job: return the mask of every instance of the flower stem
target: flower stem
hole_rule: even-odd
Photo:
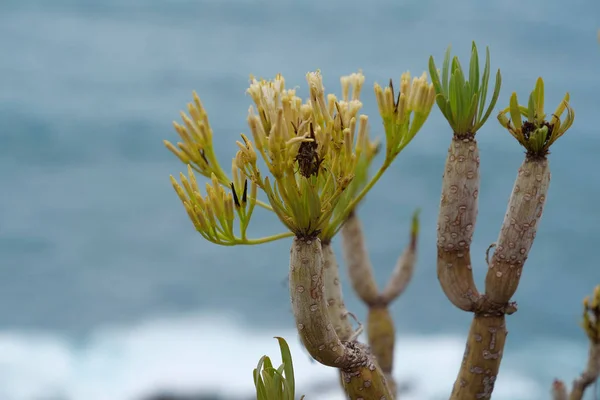
[[[290,237],[294,235],[292,232],[284,232],[286,233],[282,233],[266,237],[264,237],[256,239],[247,239],[238,242],[234,244],[250,245],[253,245],[266,243],[274,241],[281,239]]]
[[[349,203],[344,212],[340,213],[336,219],[329,225],[333,226],[337,226],[334,236],[341,228],[342,222],[346,220],[350,214],[356,207],[357,205],[378,181],[389,166],[391,161],[386,160],[375,175],[371,179],[367,184],[355,198]]]
[[[273,211],[273,208],[268,204],[259,200],[256,200],[256,205],[257,205],[267,210],[272,211]]]

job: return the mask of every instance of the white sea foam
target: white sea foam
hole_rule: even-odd
[[[10,332],[0,333],[0,399],[7,400],[69,399],[76,400],[132,400],[162,390],[186,393],[198,392],[215,394],[230,398],[251,398],[253,393],[252,370],[261,356],[267,353],[277,364],[280,360],[278,344],[272,336],[284,336],[290,345],[294,361],[298,394],[306,394],[309,400],[332,400],[343,399],[337,384],[336,371],[313,362],[302,349],[293,330],[269,329],[248,329],[235,322],[232,316],[189,316],[154,320],[132,326],[98,330],[83,344],[70,343],[56,336]],[[444,335],[429,336],[401,336],[397,340],[395,374],[401,382],[410,384],[410,392],[401,397],[406,400],[447,399],[463,353],[464,338]],[[494,400],[542,399],[549,391],[532,377],[524,375],[509,364],[503,366],[501,377],[496,385]]]

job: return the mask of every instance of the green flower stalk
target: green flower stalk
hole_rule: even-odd
[[[367,170],[378,147],[368,137],[368,117],[358,114],[362,104],[359,99],[364,79],[361,73],[342,78],[342,100],[331,94],[326,96],[321,75],[318,71],[307,74],[310,97],[305,103],[293,91],[285,88],[285,82],[281,74],[271,81],[251,79],[249,93],[256,106],[249,109],[248,122],[253,140],[244,135],[237,145],[239,149],[233,161],[231,182],[225,180],[224,175],[208,168],[215,162],[202,163],[203,157],[192,160],[200,164],[188,167],[188,177],[181,175],[181,184],[172,178],[173,185],[197,230],[208,240],[221,245],[255,244],[294,235],[290,258],[290,295],[297,328],[303,343],[312,357],[323,364],[340,369],[344,387],[350,398],[392,398],[383,373],[368,349],[356,341],[357,334],[352,327],[343,302],[337,265],[329,244],[350,213],[373,186],[402,149],[412,140],[430,113],[434,100],[434,86],[427,83],[425,75],[411,80],[409,73],[403,74],[397,99],[389,101],[392,85],[384,90],[376,84],[375,93],[387,95],[379,103],[386,133],[386,159],[376,174],[368,180]],[[266,194],[271,208],[289,232],[267,238],[247,239],[246,232],[259,190]],[[193,171],[199,171],[206,176],[210,171],[211,183],[206,186],[206,196],[201,196]],[[196,127],[187,123],[186,130],[179,129],[185,143],[205,149],[207,141],[200,142],[192,135],[189,141],[185,135]],[[267,174],[259,168],[258,156],[267,167]],[[239,235],[234,228],[235,218],[239,220]],[[206,117],[197,113],[202,123]]]
[[[256,202],[257,187],[255,183],[251,183],[250,195],[248,192],[247,180],[244,180],[243,191],[235,188],[241,186],[239,175],[234,165],[234,182],[230,184],[231,192],[226,192],[216,175],[212,174],[210,183],[206,184],[206,196],[202,196],[192,167],[188,163],[188,178],[182,173],[180,174],[181,186],[174,177],[170,177],[173,186],[196,230],[207,240],[216,244],[225,245],[232,245],[241,244],[248,245],[264,243],[292,236],[292,234],[287,232],[256,239],[248,239],[246,233]],[[236,235],[234,224],[236,213],[238,217],[240,235]]]
[[[583,302],[583,311],[582,326],[589,340],[590,344],[586,369],[578,378],[573,381],[571,392],[569,394],[565,385],[560,379],[553,382],[552,392],[553,400],[582,400],[586,389],[595,383],[600,375],[600,285],[595,287],[592,298],[586,297]]]

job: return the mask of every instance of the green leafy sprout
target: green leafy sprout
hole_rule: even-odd
[[[569,103],[570,96],[567,92],[563,99],[559,104],[552,116],[550,123],[546,119],[546,115],[544,111],[544,84],[543,80],[540,76],[537,80],[534,90],[530,94],[527,108],[518,104],[517,94],[513,92],[510,99],[510,106],[498,113],[498,119],[501,125],[507,129],[519,142],[526,149],[529,156],[539,156],[543,157],[548,153],[550,146],[570,128],[574,121],[575,114]],[[561,116],[566,109],[567,113],[566,118],[561,123]],[[522,117],[526,117],[526,121],[522,121]],[[510,119],[506,116],[510,114]]]
[[[441,80],[432,55],[429,60],[429,70],[436,93],[436,103],[454,131],[455,135],[459,137],[466,136],[474,136],[489,117],[497,101],[501,85],[501,77],[500,70],[497,71],[493,94],[487,109],[485,108],[490,72],[490,59],[489,48],[486,47],[486,61],[483,73],[480,80],[479,58],[476,45],[473,41],[472,47],[468,79],[466,79],[457,55],[450,62],[451,46],[447,48],[443,64]]]
[[[256,389],[257,400],[295,400],[295,387],[294,374],[291,353],[287,343],[282,337],[276,337],[279,343],[282,360],[282,364],[276,369],[267,355],[261,357],[257,366],[253,371],[254,382]],[[303,395],[300,400],[304,399]]]

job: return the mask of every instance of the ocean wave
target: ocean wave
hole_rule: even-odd
[[[272,336],[284,336],[290,345],[294,361],[298,394],[306,394],[309,400],[343,400],[335,370],[315,363],[303,350],[293,329],[262,329],[243,327],[233,315],[195,315],[150,320],[133,325],[100,329],[80,343],[57,336],[39,333],[6,332],[0,333],[0,398],[7,400],[67,399],[72,400],[128,400],[146,398],[153,393],[201,393],[227,399],[249,399],[253,394],[252,371],[261,355],[269,355],[277,364],[280,360],[278,346]],[[419,336],[401,335],[397,340],[395,374],[401,384],[409,389],[402,398],[406,400],[447,398],[458,369],[464,347],[464,337],[440,334]],[[544,398],[548,391],[533,377],[511,368],[510,364],[503,366],[501,376],[496,385],[494,400],[511,400]],[[535,360],[518,360],[533,364]]]

